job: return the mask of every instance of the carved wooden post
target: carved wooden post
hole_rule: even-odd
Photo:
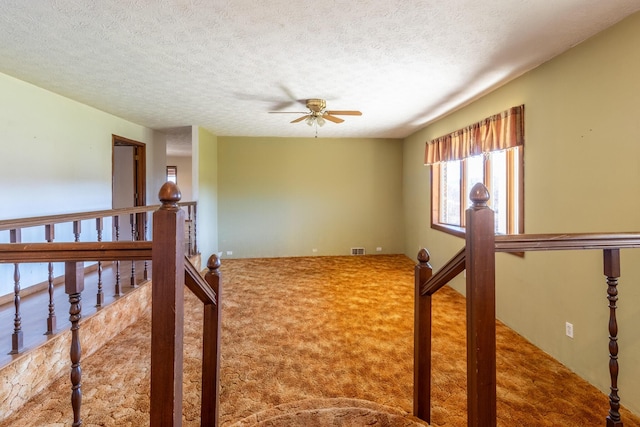
[[[618,365],[618,345],[617,340],[618,328],[616,316],[618,294],[617,287],[620,274],[620,253],[619,249],[608,249],[603,251],[604,259],[604,274],[607,278],[607,298],[609,302],[610,315],[609,318],[609,350],[610,356],[609,367],[611,382],[609,399],[610,403],[610,408],[606,423],[607,427],[622,427],[623,425],[619,411],[620,407],[620,399],[618,393],[618,387],[617,383],[619,366]]]
[[[12,335],[12,349],[10,354],[18,354],[23,348],[23,333],[21,325],[21,314],[20,307],[21,303],[20,290],[20,272],[18,263],[14,263],[14,304],[15,308],[14,321],[14,331]],[[10,243],[21,243],[21,229],[10,230]]]
[[[57,320],[55,312],[54,291],[54,273],[53,262],[48,262],[48,286],[49,302],[48,307],[47,330],[46,335],[49,335],[53,334],[57,327]],[[45,238],[47,242],[52,243],[55,237],[55,224],[47,224],[45,227]]]
[[[146,241],[147,239],[148,227],[148,212],[144,212],[143,214],[144,228],[144,233],[143,238],[142,240]],[[148,260],[144,259],[144,265],[143,278],[145,281],[148,280]]]
[[[193,252],[194,254],[198,254],[197,241],[197,229],[196,231],[197,223],[197,205],[194,204],[193,207]]]
[[[115,264],[115,284],[114,297],[119,297],[122,295],[120,281],[120,261],[116,259]],[[120,228],[119,221],[119,217],[120,216],[116,215],[112,218],[113,222],[113,226],[115,234],[115,241],[119,241]]]
[[[214,254],[209,257],[207,264],[208,271],[204,278],[214,291],[216,295],[216,304],[204,304],[203,345],[201,421],[202,426],[218,426],[219,404],[219,376],[220,358],[221,306],[222,302],[221,297],[221,276],[219,270],[221,260]]]
[[[81,227],[81,221],[77,220],[75,221],[73,221],[73,231],[75,238],[75,242],[79,242],[80,241]]]
[[[418,263],[415,267],[414,327],[414,389],[413,412],[417,418],[430,422],[431,365],[431,320],[432,315],[431,302],[431,295],[421,295],[421,287],[432,277],[432,268],[429,263],[430,256],[427,250],[422,248],[417,255]]]
[[[153,214],[152,267],[152,330],[151,353],[151,390],[150,425],[155,427],[174,426],[181,426],[182,420],[183,323],[184,311],[184,213],[177,204],[181,196],[179,189],[174,183],[166,182],[160,190],[159,195],[162,206]]]
[[[474,205],[466,210],[466,272],[467,340],[468,426],[479,427],[496,426],[496,338],[495,315],[495,236],[494,213],[487,205],[489,194],[485,186],[479,183],[471,189],[470,198]]]
[[[71,369],[70,377],[72,386],[71,400],[74,418],[73,427],[78,427],[82,425],[81,414],[80,415],[82,399],[81,384],[82,377],[80,364],[81,354],[81,345],[79,333],[79,322],[81,318],[81,293],[84,289],[84,264],[81,262],[65,262],[65,291],[69,296],[70,308],[69,312],[72,332],[70,351]]]
[[[104,302],[104,297],[102,277],[103,268],[101,260],[97,262],[97,276],[98,274],[97,283],[96,307],[101,307]],[[102,241],[103,225],[103,218],[99,217],[101,218],[96,218],[97,241],[100,242]]]
[[[136,215],[132,213],[130,216],[131,236],[131,240],[134,241],[139,240],[137,239],[136,230]],[[131,260],[131,270],[130,285],[131,289],[136,287],[135,268],[135,261]]]
[[[188,226],[187,235],[188,239],[187,248],[187,255],[190,256],[194,254],[193,250],[192,249],[192,205],[188,205],[187,208],[188,213],[187,220]]]

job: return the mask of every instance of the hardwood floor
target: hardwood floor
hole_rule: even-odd
[[[20,302],[20,313],[24,347],[20,354],[14,355],[10,354],[12,347],[12,335],[14,331],[15,307],[13,301],[0,306],[0,368],[25,352],[42,344],[55,335],[46,335],[49,310],[49,298],[48,289],[40,291],[22,298]],[[82,295],[82,316],[87,317],[101,308],[96,307],[98,282],[98,275],[97,270],[93,269],[85,274],[85,289]],[[54,296],[56,323],[56,333],[70,328],[68,295],[64,292],[64,283],[55,287]],[[103,307],[120,297],[114,296],[116,280],[116,270],[115,263],[104,266],[102,274],[104,300]],[[120,285],[122,296],[132,290],[131,283],[131,262],[123,261],[120,265]],[[144,262],[135,262],[135,284],[139,285],[144,282]],[[150,260],[147,264],[147,272],[149,279],[151,276],[151,264]]]

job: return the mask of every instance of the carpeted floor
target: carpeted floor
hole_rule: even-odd
[[[221,426],[253,426],[372,425],[403,426],[416,425],[409,415],[412,403],[413,313],[413,261],[403,256],[366,256],[223,260],[223,316],[221,382]],[[503,426],[602,426],[608,410],[607,397],[498,322],[498,425]],[[150,316],[146,317],[83,362],[83,426],[148,426],[149,386]],[[433,384],[432,426],[466,426],[465,299],[446,287],[434,297]],[[69,380],[65,375],[15,416],[0,422],[0,426],[69,426],[71,417]],[[199,405],[201,310],[194,297],[188,296],[185,348],[184,420],[186,426],[199,426]],[[346,407],[358,407],[357,417],[345,424],[338,423]],[[640,419],[623,411],[625,427],[640,427]],[[374,415],[383,407],[391,408],[384,418]],[[323,405],[336,406],[329,417]],[[372,401],[367,407],[353,402]]]

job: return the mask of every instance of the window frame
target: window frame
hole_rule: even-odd
[[[167,165],[166,168],[166,181],[168,182],[172,182],[177,185],[178,177],[177,166],[173,165]],[[171,179],[172,175],[174,178],[173,182]]]
[[[515,149],[507,149],[507,173],[509,177],[514,176],[514,168],[517,162],[517,169],[518,189],[512,179],[507,179],[507,234],[524,234],[524,147],[520,146]],[[440,222],[441,200],[440,191],[442,164],[438,163],[432,164],[430,170],[431,192],[431,201],[430,224],[433,229],[464,238],[466,234],[465,222],[466,218],[465,212],[468,207],[468,198],[471,189],[466,188],[466,159],[461,159],[460,164],[461,169],[460,176],[460,226]],[[490,192],[490,175],[491,167],[490,162],[485,156],[484,163],[484,184]],[[514,203],[518,206],[516,217]]]

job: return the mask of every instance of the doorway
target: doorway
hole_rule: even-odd
[[[146,205],[146,144],[116,135],[112,135],[112,208],[126,208]],[[120,225],[119,240],[145,240],[145,228],[144,213],[136,214],[135,228],[131,228],[129,215],[123,215],[119,220]]]

